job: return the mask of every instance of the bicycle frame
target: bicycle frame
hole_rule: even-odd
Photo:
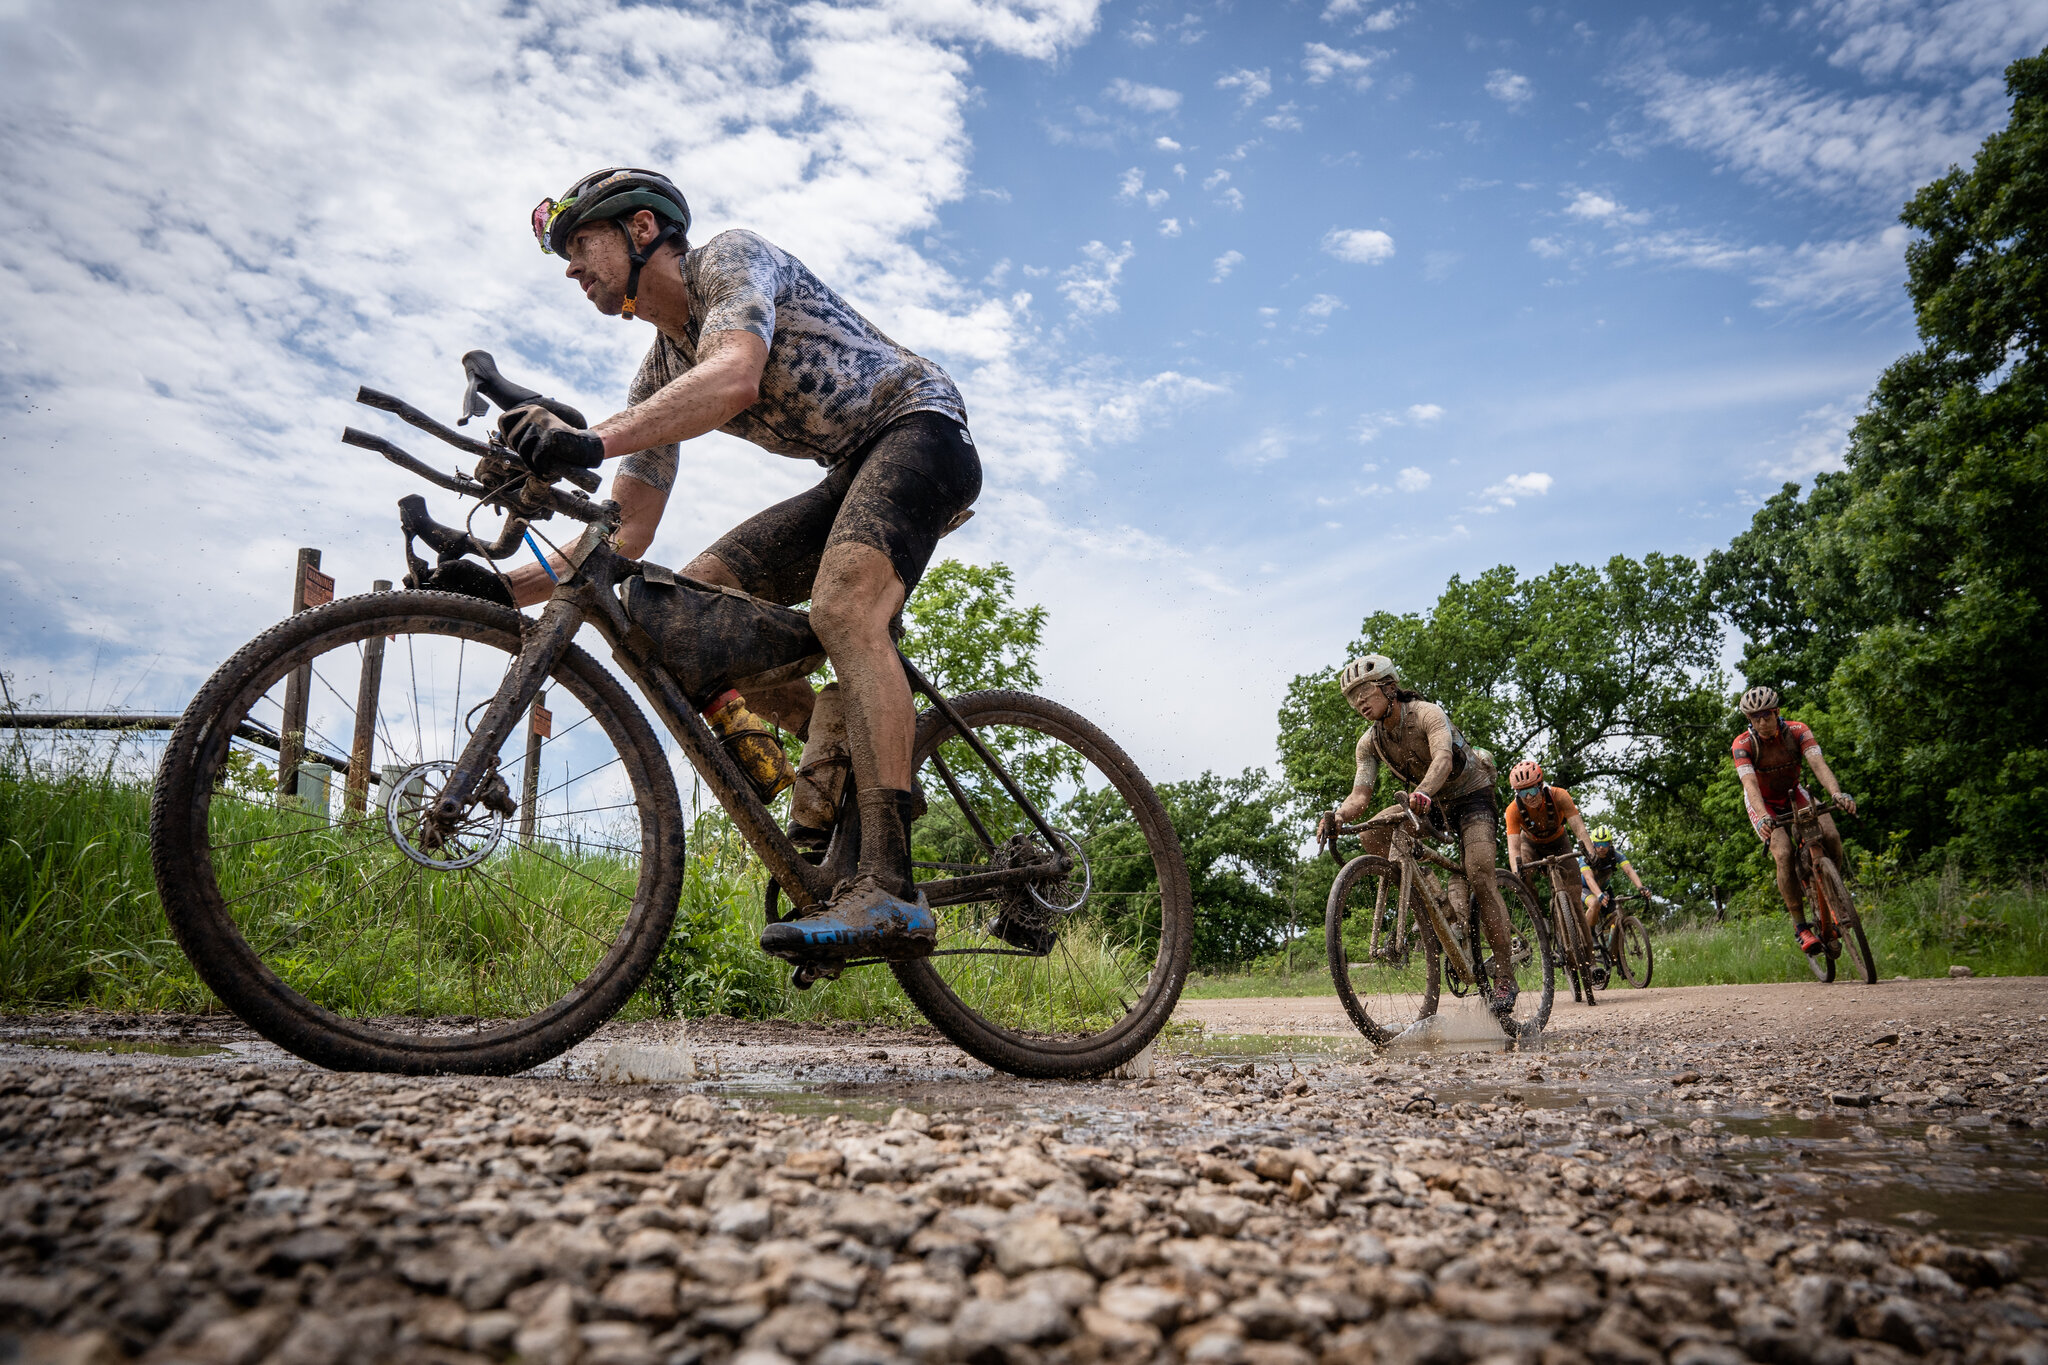
[[[538,619],[523,627],[520,653],[472,731],[429,817],[435,824],[451,829],[496,775],[498,753],[586,622],[603,637],[616,662],[684,751],[691,764],[798,912],[822,903],[857,858],[857,838],[836,838],[823,865],[814,865],[800,855],[708,725],[659,660],[651,656],[617,596],[617,585],[640,571],[639,563],[618,554],[613,543],[621,520],[618,505],[562,493],[528,472],[510,449],[460,436],[395,398],[365,389],[358,398],[483,458],[476,479],[440,474],[385,440],[349,428],[345,442],[375,451],[437,485],[502,508],[508,521],[493,543],[428,522],[419,534],[438,549],[448,543],[495,560],[514,554],[531,521],[560,513],[585,523],[582,534],[561,554],[568,566]],[[994,889],[1072,870],[1061,839],[1004,767],[916,667],[899,654],[912,692],[929,700],[995,776],[1044,837],[1055,858],[1049,863],[945,878],[919,884],[933,908],[983,899]],[[995,848],[948,769],[941,762],[937,769],[984,846]]]
[[[1355,833],[1380,825],[1390,825],[1390,860],[1399,870],[1400,889],[1395,918],[1397,953],[1405,947],[1404,927],[1412,920],[1419,923],[1425,918],[1444,956],[1446,967],[1463,983],[1477,983],[1478,973],[1471,945],[1461,941],[1451,926],[1445,892],[1432,878],[1420,875],[1423,862],[1441,868],[1457,878],[1464,876],[1464,866],[1422,844],[1420,820],[1404,805],[1389,808],[1354,829],[1340,832]],[[1383,915],[1383,907],[1375,905],[1374,916]]]
[[[1804,895],[1812,907],[1817,929],[1824,943],[1832,945],[1840,940],[1840,929],[1834,907],[1820,886],[1811,848],[1812,840],[1819,836],[1821,817],[1834,808],[1832,799],[1795,809],[1789,819],[1773,819],[1772,826],[1788,828],[1793,842],[1795,872]]]
[[[1577,853],[1567,852],[1521,863],[1518,870],[1522,875],[1538,870],[1548,875],[1552,890],[1550,906],[1554,935],[1562,940],[1559,950],[1570,973],[1580,979],[1574,986],[1575,994],[1582,989],[1585,1004],[1593,1005],[1593,982],[1590,974],[1595,965],[1593,958],[1598,950],[1579,916],[1583,883],[1578,874],[1580,863]]]

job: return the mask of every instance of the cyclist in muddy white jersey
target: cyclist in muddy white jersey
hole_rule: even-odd
[[[541,470],[620,459],[611,494],[621,507],[620,550],[636,557],[650,544],[675,479],[680,442],[719,429],[777,454],[814,461],[826,471],[821,483],[743,522],[685,566],[685,575],[787,605],[810,601],[811,622],[845,696],[845,734],[859,797],[861,850],[857,874],[816,911],[766,928],[763,949],[799,961],[874,955],[898,959],[928,954],[937,923],[912,881],[908,828],[917,811],[911,764],[916,712],[890,629],[944,534],[965,519],[981,487],[981,471],[960,394],[942,368],[892,341],[789,254],[753,232],[732,229],[692,249],[688,203],[667,177],[646,170],[609,168],[536,207],[532,227],[544,251],[566,258],[567,272],[601,314],[648,321],[657,333],[620,412],[582,431],[539,404],[513,409],[500,420],[506,441]],[[801,679],[749,695],[748,704],[802,736],[814,709],[811,688]],[[536,564],[512,577],[521,604],[543,599],[552,585]]]
[[[1383,655],[1367,655],[1347,663],[1338,681],[1346,701],[1371,723],[1356,744],[1354,788],[1318,827],[1321,834],[1363,817],[1374,798],[1381,762],[1411,789],[1407,804],[1439,834],[1458,838],[1466,882],[1477,899],[1496,974],[1491,1007],[1503,1016],[1512,1012],[1518,993],[1512,967],[1512,939],[1508,916],[1496,882],[1496,838],[1495,769],[1490,755],[1467,744],[1441,707],[1398,685],[1396,665]]]

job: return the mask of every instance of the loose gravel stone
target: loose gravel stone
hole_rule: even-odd
[[[329,1075],[298,1066],[145,1058],[93,1064],[13,1047],[0,1056],[0,1358],[336,1365],[391,1361],[554,1361],[584,1365],[862,1365],[976,1362],[1489,1365],[2048,1365],[2048,1286],[2026,1270],[2043,1245],[1942,1235],[1946,1211],[1854,1218],[1832,1201],[1907,1190],[1926,1164],[1985,1170],[1984,1143],[1997,1143],[2000,1189],[2048,1165],[2048,1022],[2030,1017],[1862,1028],[1881,1043],[1816,1052],[1801,1038],[1734,1050],[1615,1025],[1530,1056],[1375,1056],[1302,1064],[1162,1058],[1148,1081],[1050,1085],[984,1079],[948,1058],[882,1121],[737,1107],[707,1094],[536,1077],[484,1080]],[[880,1047],[906,1072],[942,1048],[927,1034],[732,1026],[807,1041],[804,1065]],[[1812,1127],[1793,1147],[1751,1120],[1760,1112]]]

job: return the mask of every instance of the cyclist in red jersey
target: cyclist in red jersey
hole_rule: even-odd
[[[1802,760],[1845,812],[1855,813],[1855,799],[1843,791],[1825,761],[1819,743],[1805,724],[1780,718],[1778,693],[1766,685],[1746,691],[1739,703],[1749,726],[1730,746],[1753,828],[1771,850],[1779,889],[1794,923],[1795,935],[1802,950],[1809,955],[1822,951],[1823,944],[1807,923],[1802,892],[1797,878],[1790,829],[1770,822],[1788,818],[1795,809],[1810,805],[1812,800],[1799,781]],[[1822,815],[1819,822],[1824,849],[1838,868],[1846,868],[1841,838],[1830,816]]]

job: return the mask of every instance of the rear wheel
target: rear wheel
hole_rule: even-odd
[[[1442,978],[1439,950],[1426,916],[1418,916],[1412,907],[1400,917],[1400,869],[1386,858],[1368,854],[1351,859],[1340,872],[1326,900],[1326,948],[1335,992],[1355,1026],[1375,1044],[1385,1045],[1406,1028],[1438,1011]]]
[[[669,766],[643,715],[614,677],[582,649],[570,648],[546,683],[551,736],[533,741],[539,762],[529,775],[530,726],[518,726],[500,754],[500,811],[474,805],[450,838],[427,834],[423,821],[477,717],[520,652],[520,615],[474,598],[425,591],[351,597],[292,617],[243,647],[197,693],[167,745],[152,804],[151,849],[158,890],[176,937],[204,983],[247,1024],[280,1046],[324,1067],[409,1073],[510,1074],[557,1056],[620,1010],[646,975],[671,926],[680,888],[682,818]],[[307,754],[281,797],[276,767],[281,745]],[[282,736],[288,691],[306,698],[304,731]]]
[[[1853,969],[1868,984],[1877,984],[1878,968],[1860,920],[1839,870],[1830,858],[1822,856],[1817,859],[1817,881],[1822,892],[1827,898],[1830,910],[1843,946],[1851,961]]]
[[[1618,921],[1619,965],[1623,974],[1634,988],[1646,988],[1650,985],[1654,969],[1654,954],[1646,929],[1634,916],[1622,915]]]
[[[991,770],[935,707],[921,715],[914,754],[917,780],[930,806],[912,833],[920,888],[930,898],[940,926],[934,956],[890,967],[916,1008],[963,1050],[1001,1071],[1029,1077],[1075,1078],[1102,1074],[1127,1062],[1153,1040],[1175,1007],[1189,968],[1194,928],[1190,884],[1178,839],[1156,792],[1135,764],[1100,729],[1062,705],[1022,693],[984,690],[950,699],[953,708],[1058,833],[1055,850]],[[1044,873],[977,890],[972,878],[1038,866]],[[1056,865],[1061,854],[1072,863],[1064,873]]]

